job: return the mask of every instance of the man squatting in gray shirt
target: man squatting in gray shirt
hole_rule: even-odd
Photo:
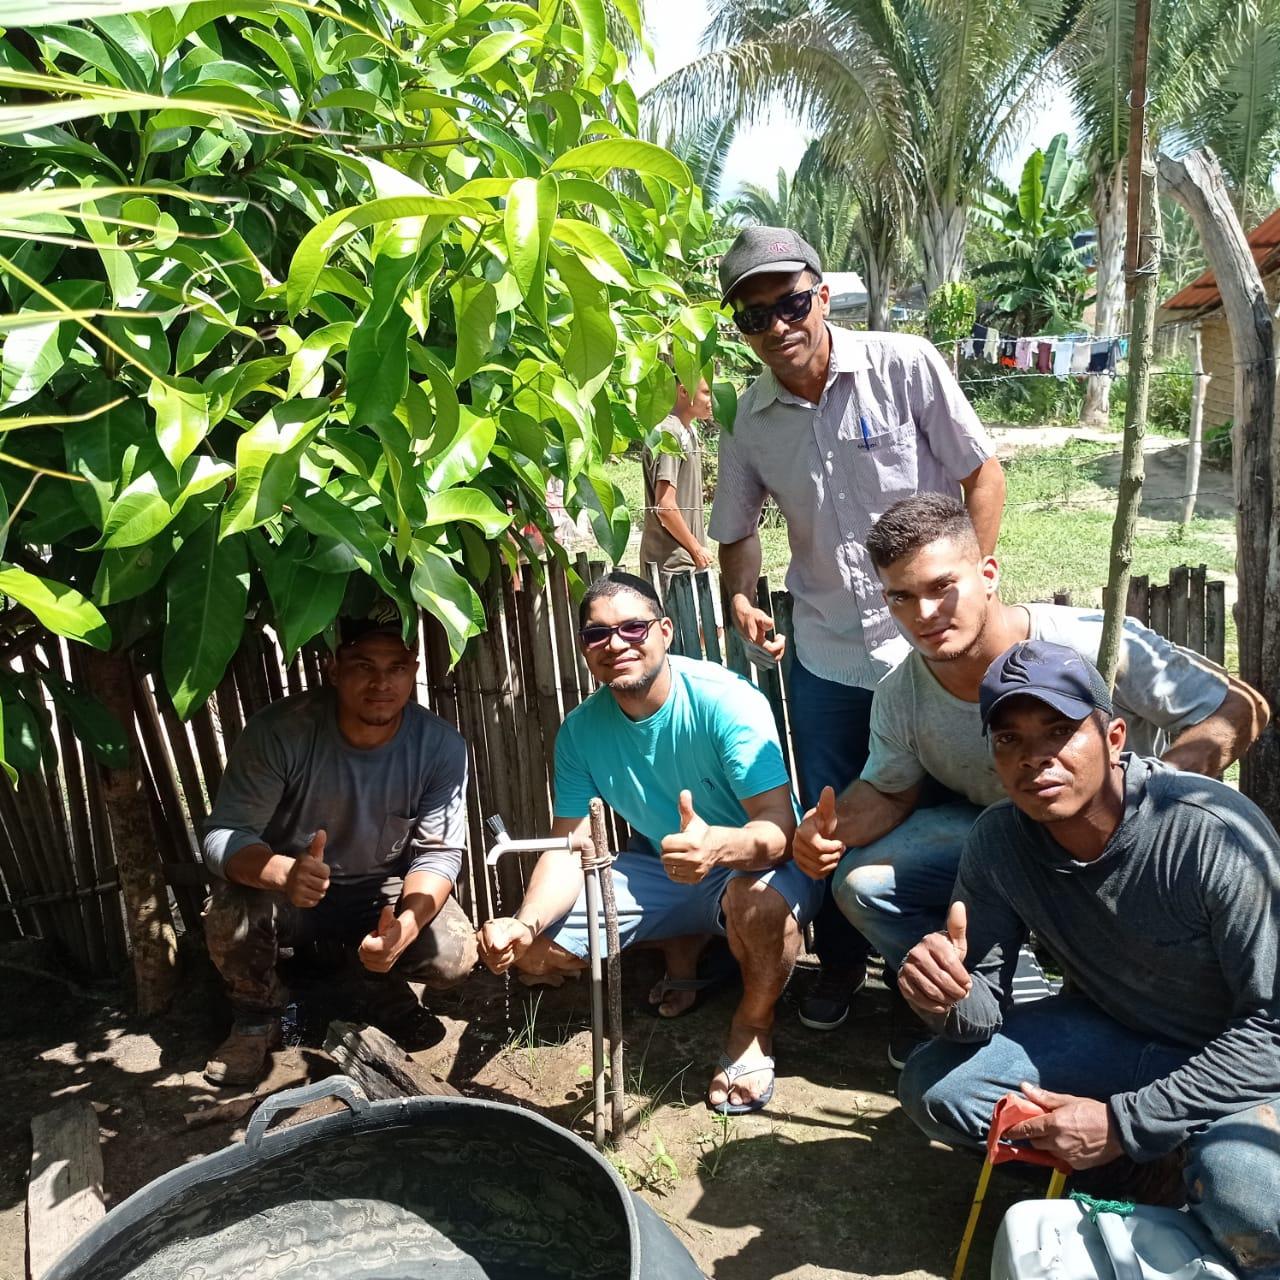
[[[807,814],[794,840],[794,858],[803,871],[816,878],[833,875],[833,892],[841,909],[895,970],[918,939],[943,925],[965,836],[982,809],[1005,795],[979,725],[979,684],[990,662],[1011,644],[1026,639],[1056,641],[1095,661],[1101,637],[1102,612],[1043,604],[1005,604],[1000,597],[1000,568],[995,556],[983,556],[966,507],[946,494],[921,494],[895,503],[872,525],[866,544],[895,623],[912,646],[904,660],[877,684],[871,714],[870,755],[858,781]],[[1114,698],[1127,723],[1130,750],[1161,757],[1180,769],[1217,776],[1248,748],[1267,721],[1267,704],[1252,688],[1129,617],[1124,621]],[[898,1068],[925,1029],[903,1008],[895,1006],[890,1031],[890,1061]],[[921,804],[927,777],[951,791],[948,803]]]
[[[214,1083],[252,1084],[262,1076],[270,1050],[278,1044],[285,992],[275,970],[279,948],[326,938],[358,947],[359,961],[370,974],[394,974],[438,989],[458,984],[473,970],[477,955],[472,924],[452,895],[465,850],[466,747],[461,735],[432,713],[412,702],[418,657],[402,642],[399,615],[387,604],[375,618],[343,619],[325,687],[283,699],[253,716],[235,743],[205,831],[202,854],[213,884],[204,924],[211,957],[229,987],[234,1017],[232,1032],[206,1065],[205,1074]]]
[[[982,681],[979,708],[997,774],[1009,797],[985,810],[966,838],[947,926],[914,946],[899,971],[900,992],[940,1035],[909,1057],[899,1083],[906,1113],[933,1139],[981,1144],[997,1099],[1018,1087],[1044,1113],[1009,1129],[1008,1137],[1062,1157],[1076,1170],[1104,1166],[1125,1155],[1141,1164],[1178,1152],[1189,1207],[1244,1277],[1273,1280],[1280,1275],[1280,839],[1259,809],[1226,785],[1125,751],[1126,730],[1096,669],[1070,647],[1032,639],[1015,645],[994,661]],[[1064,968],[1069,993],[1010,1007],[1012,972],[1027,931],[1034,931]]]

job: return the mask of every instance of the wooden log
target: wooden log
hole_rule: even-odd
[[[522,617],[529,630],[529,648],[533,663],[535,697],[546,776],[550,781],[554,776],[554,740],[562,719],[555,678],[555,643],[553,633],[553,618],[546,584],[537,585],[531,566],[525,566]]]
[[[548,588],[551,606],[556,663],[564,717],[574,709],[591,690],[590,678],[580,680],[575,609],[571,600],[567,575],[559,562],[552,560],[548,572]]]
[[[151,796],[155,806],[153,819],[168,861],[189,865],[197,863],[195,840],[181,801],[178,780],[170,752],[160,725],[159,717],[146,680],[134,669],[134,698],[138,729],[145,756],[144,762],[151,782]],[[204,893],[189,886],[177,885],[170,877],[170,883],[186,932],[201,937]]]
[[[1206,583],[1206,635],[1205,640],[1206,656],[1216,663],[1225,664],[1225,643],[1226,621],[1225,583],[1219,580]]]
[[[585,659],[577,642],[577,601],[571,598],[573,620],[569,634],[572,639],[572,652],[578,671],[579,687],[584,698],[595,688],[595,683],[586,664]],[[575,560],[575,567],[580,584],[584,587],[592,580],[591,565],[585,552],[579,552]]]
[[[1134,575],[1130,580],[1126,608],[1127,616],[1134,618],[1145,626],[1149,625],[1150,613],[1149,588],[1149,579],[1147,575]]]
[[[1184,565],[1171,570],[1169,583],[1170,601],[1169,638],[1176,644],[1186,646],[1188,634],[1189,586],[1190,569]]]
[[[526,752],[523,765],[527,771],[528,798],[531,806],[531,832],[548,831],[552,820],[551,789],[553,751],[545,740],[547,730],[554,732],[554,725],[545,725],[542,717],[531,615],[531,600],[529,566],[522,566],[519,591],[515,589],[516,579],[507,579],[504,588],[504,602],[507,615],[512,654],[519,680],[519,708],[523,716],[523,742]]]
[[[31,1119],[32,1154],[27,1195],[27,1236],[28,1270],[32,1280],[42,1280],[55,1262],[104,1216],[103,1170],[97,1114],[89,1101],[77,1099]]]
[[[118,882],[115,855],[111,840],[110,823],[100,769],[90,757],[84,760],[88,809],[96,883]],[[124,967],[129,962],[129,948],[125,926],[122,891],[102,900],[102,917],[109,961],[114,971]],[[85,649],[77,644],[68,650],[73,678],[80,687],[89,688],[89,679],[85,666]]]
[[[412,1059],[399,1044],[376,1027],[335,1020],[329,1024],[324,1045],[325,1050],[343,1072],[357,1083],[372,1101],[410,1096],[462,1096],[458,1090]]]
[[[1193,150],[1177,158],[1160,156],[1159,171],[1163,189],[1189,213],[1195,223],[1219,293],[1231,338],[1234,383],[1233,472],[1237,510],[1238,622],[1240,676],[1262,694],[1271,708],[1271,720],[1241,762],[1241,789],[1274,823],[1280,823],[1280,733],[1276,713],[1280,708],[1280,547],[1275,536],[1275,521],[1280,512],[1280,431],[1275,427],[1278,395],[1274,308],[1232,201],[1221,167],[1211,151]]]
[[[707,569],[697,572],[694,576],[699,608],[704,652],[706,659],[723,665],[724,659],[714,605],[715,589],[712,570]]]
[[[110,828],[111,843],[122,888],[131,942],[139,1011],[145,1015],[163,1010],[171,999],[177,980],[176,938],[157,850],[157,833],[153,830],[136,755],[138,748],[128,659],[125,654],[88,651],[84,657],[91,690],[127,729],[136,761],[121,769],[97,764]]]
[[[224,759],[209,704],[205,704],[192,713],[189,722],[199,762],[204,789],[211,807],[220,785],[224,766]]]
[[[681,637],[681,652],[690,658],[701,659],[703,654],[691,573],[672,575],[669,586],[670,598],[668,602],[669,608]]]
[[[1170,628],[1170,588],[1166,585],[1156,585],[1151,587],[1149,596],[1150,604],[1150,628],[1168,639]]]
[[[1206,653],[1205,643],[1206,631],[1206,594],[1207,566],[1203,564],[1190,570],[1188,592],[1188,616],[1187,647],[1202,655]]]
[[[216,720],[216,727],[221,740],[224,755],[228,758],[243,727],[243,718],[233,670],[228,666],[212,697],[212,707]]]
[[[787,739],[785,713],[782,689],[781,671],[779,667],[758,668],[758,685],[768,700],[773,711],[780,739],[785,745]],[[757,605],[771,617],[773,604],[767,575],[761,575],[757,588]]]
[[[1203,438],[1203,413],[1205,397],[1210,379],[1203,365],[1202,334],[1202,323],[1198,320],[1191,325],[1192,345],[1192,392],[1184,489],[1184,503],[1181,520],[1184,525],[1189,524],[1194,515],[1200,480]]]
[[[79,889],[88,890],[97,884],[97,870],[94,864],[88,802],[80,743],[65,712],[59,706],[57,715],[60,755],[69,823],[69,842],[75,869],[75,880]],[[80,905],[89,951],[90,972],[96,976],[107,976],[113,967],[108,956],[101,897],[89,891],[80,898]],[[66,641],[55,640],[45,647],[50,666],[65,679],[73,681]]]

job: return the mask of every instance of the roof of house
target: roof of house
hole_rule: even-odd
[[[1263,276],[1280,269],[1280,209],[1277,209],[1254,228],[1247,238],[1255,262]],[[1187,286],[1163,303],[1163,311],[1201,312],[1214,309],[1221,305],[1221,299],[1214,275],[1211,271],[1205,271]]]

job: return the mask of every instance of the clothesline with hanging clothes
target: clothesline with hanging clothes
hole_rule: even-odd
[[[975,323],[969,338],[958,340],[959,355],[968,359],[981,360],[1017,371],[1061,378],[1092,375],[1116,376],[1117,361],[1128,356],[1128,334],[1100,338],[1081,335],[1018,337],[1004,337],[993,327]]]

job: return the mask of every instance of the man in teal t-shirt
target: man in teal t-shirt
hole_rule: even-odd
[[[565,719],[556,743],[554,836],[587,837],[589,799],[598,795],[633,827],[633,845],[613,865],[621,945],[661,944],[667,960],[667,977],[655,994],[689,993],[701,949],[712,934],[725,935],[742,972],[744,991],[708,1094],[708,1106],[729,1113],[758,1110],[771,1100],[774,1084],[772,1036],[774,1008],[798,957],[802,930],[821,902],[821,888],[790,861],[790,844],[798,815],[768,702],[750,683],[714,664],[668,656],[673,630],[651,585],[627,573],[612,573],[591,584],[579,608],[580,639],[586,662],[600,687]],[[516,915],[488,921],[479,932],[480,956],[490,969],[546,976],[581,970],[586,964],[586,915],[578,857],[559,851],[542,855]]]

